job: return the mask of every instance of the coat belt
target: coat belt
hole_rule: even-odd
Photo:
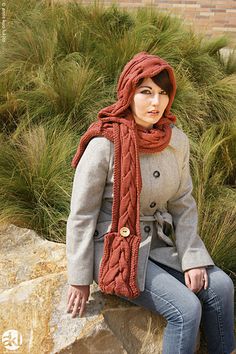
[[[156,229],[158,237],[163,240],[166,244],[170,246],[174,246],[175,245],[174,232],[172,221],[172,215],[167,212],[163,212],[158,210],[152,215],[140,215],[140,221],[145,222],[154,222]],[[106,213],[111,214],[111,209],[105,205],[102,206],[102,210]]]
[[[170,246],[174,246],[174,231],[172,221],[172,216],[167,212],[156,211],[153,215],[141,215],[140,217],[140,221],[145,222],[149,222],[153,221],[156,228],[157,233],[158,237],[164,241],[164,242]]]

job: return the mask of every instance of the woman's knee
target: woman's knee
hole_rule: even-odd
[[[168,321],[179,323],[186,325],[191,324],[191,323],[196,325],[197,327],[200,323],[200,322],[202,314],[202,306],[200,301],[196,296],[194,293],[189,293],[187,297],[186,295],[183,299],[183,300],[177,309],[177,311],[174,315],[174,312],[169,316]]]
[[[219,268],[215,266],[209,273],[209,288],[217,295],[221,298],[229,299],[234,297],[234,285],[232,280],[224,271]]]

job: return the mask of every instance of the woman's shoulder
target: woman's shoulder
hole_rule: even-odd
[[[110,147],[110,141],[106,138],[102,136],[97,136],[92,138],[91,138],[87,144],[83,153],[77,165],[76,170],[77,173],[81,173],[81,171],[85,171],[93,169],[97,171],[99,168],[106,169],[109,163],[110,159],[111,148]]]
[[[175,125],[172,125],[172,133],[169,145],[178,151],[180,151],[184,150],[188,147],[189,141],[189,139],[185,132],[179,128]]]
[[[103,136],[94,136],[89,142],[87,146],[87,148],[93,150],[95,154],[98,151],[103,151],[109,149],[110,149],[111,144],[110,140]]]
[[[106,160],[104,161],[109,161],[110,157],[111,147],[111,142],[106,138],[102,136],[96,136],[91,139],[88,143],[82,156],[82,159],[86,159],[88,164],[90,163],[94,163],[96,162]]]

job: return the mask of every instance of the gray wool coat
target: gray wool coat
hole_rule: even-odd
[[[189,141],[185,133],[172,124],[172,136],[169,144],[163,151],[151,154],[140,153],[140,161],[142,181],[142,189],[140,197],[140,224],[142,239],[139,250],[137,282],[141,292],[144,290],[148,258],[152,259],[182,272],[192,268],[214,266],[214,263],[197,232],[198,218],[196,203],[192,195],[192,181],[189,166]],[[113,190],[114,144],[104,137],[94,137],[89,143],[78,164],[75,172],[72,192],[70,213],[67,222],[66,245],[68,280],[68,284],[75,285],[87,285],[92,284],[94,279],[98,284],[99,269],[103,253],[104,234],[111,230]]]

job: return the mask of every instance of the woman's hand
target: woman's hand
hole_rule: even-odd
[[[89,297],[90,293],[90,285],[70,285],[68,290],[67,301],[67,313],[72,312],[72,318],[76,317],[77,311],[78,313],[78,309],[80,309],[79,313],[79,317],[82,317],[82,315],[85,309],[86,303]]]
[[[207,289],[208,285],[208,275],[205,267],[199,267],[201,268],[196,268],[188,270],[184,272],[185,282],[186,286],[195,293],[199,292],[202,288],[204,285],[204,289]]]

